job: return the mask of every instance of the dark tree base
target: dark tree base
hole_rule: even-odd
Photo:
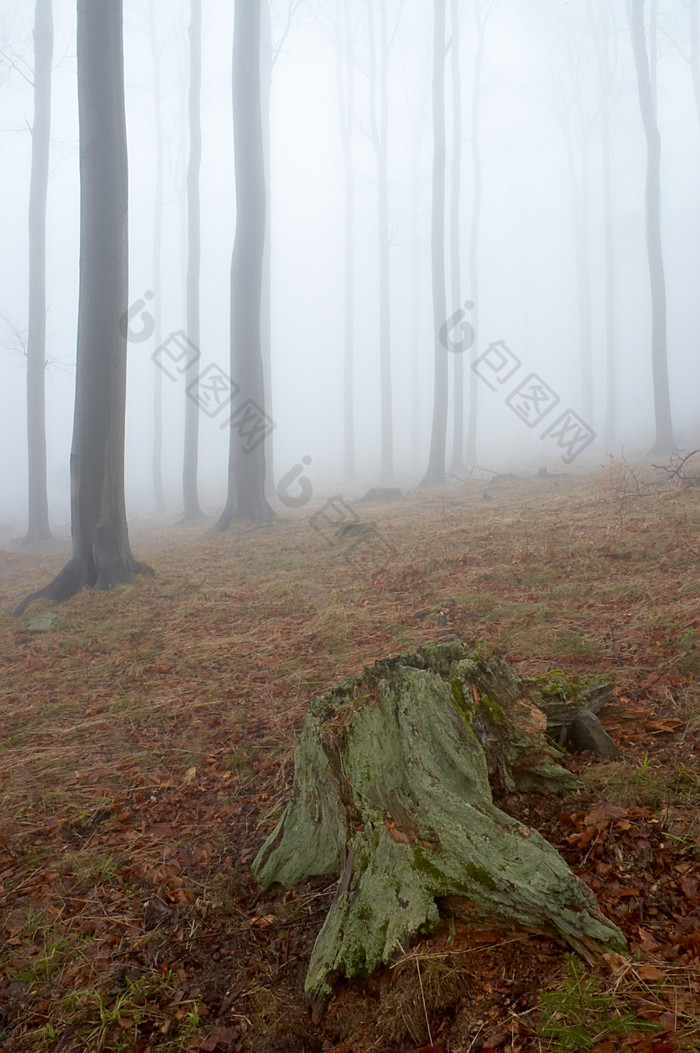
[[[225,508],[216,522],[210,529],[210,533],[225,533],[229,528],[234,520],[262,524],[270,523],[277,519],[276,514],[263,496],[261,499],[247,503],[245,507],[237,508],[233,510]]]
[[[27,595],[11,611],[11,616],[21,616],[30,604],[38,599],[47,599],[53,602],[63,602],[85,588],[104,590],[123,584],[130,584],[134,575],[139,574],[155,577],[155,571],[149,566],[132,559],[127,562],[113,562],[97,568],[88,568],[83,560],[72,558],[55,578],[46,586]]]
[[[48,526],[42,526],[28,530],[24,537],[20,542],[19,547],[26,548],[46,542],[53,541],[54,538]]]

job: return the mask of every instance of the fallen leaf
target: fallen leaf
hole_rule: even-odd
[[[684,895],[689,899],[693,899],[697,895],[699,886],[698,887],[698,882],[686,876],[682,876],[679,880],[679,885]]]
[[[655,981],[665,978],[667,974],[652,964],[642,964],[637,971],[639,976],[644,980]]]

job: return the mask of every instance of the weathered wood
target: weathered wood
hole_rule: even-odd
[[[546,741],[547,719],[541,708],[541,700],[538,694],[528,689],[496,651],[487,657],[474,652],[458,661],[451,672],[451,684],[454,700],[465,719],[469,721],[484,752],[491,788],[497,792],[544,790],[554,792],[566,792],[577,788],[577,780],[558,762],[560,757]]]
[[[542,709],[546,717],[548,735],[562,746],[566,745],[581,749],[587,749],[610,758],[618,756],[619,751],[601,724],[596,714],[612,699],[613,687],[608,678],[602,675],[584,676],[570,676],[560,670],[553,670],[548,673],[524,681],[527,689],[534,692],[533,696],[537,705]]]
[[[595,898],[540,835],[493,806],[487,757],[504,744],[510,755],[496,774],[521,786],[525,778],[524,757],[533,757],[541,785],[571,785],[567,772],[559,782],[547,747],[537,743],[544,721],[533,717],[526,696],[520,697],[520,681],[496,655],[487,659],[455,642],[424,647],[418,654],[388,659],[311,702],[297,746],[292,796],[282,819],[263,846],[252,867],[263,889],[277,881],[287,887],[313,876],[342,873],[340,886],[313,950],[306,980],[308,995],[328,997],[333,976],[367,974],[399,952],[414,935],[431,931],[439,920],[438,899],[444,907],[452,896],[482,924],[512,924],[558,936],[589,959],[608,949],[622,950],[625,941],[619,930],[600,913]],[[534,726],[522,732],[522,743],[509,739],[510,714],[527,712]],[[494,691],[505,679],[509,688],[498,700],[482,692],[488,683]]]

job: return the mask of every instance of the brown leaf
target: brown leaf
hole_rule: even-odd
[[[650,981],[657,981],[665,978],[667,974],[652,964],[643,964],[637,969],[638,974],[642,979]]]
[[[698,893],[698,882],[686,876],[682,876],[679,880],[679,885],[685,897],[693,900]]]
[[[385,825],[391,837],[395,842],[403,844],[411,844],[411,839],[408,834],[396,827],[395,823],[390,823],[385,820]]]

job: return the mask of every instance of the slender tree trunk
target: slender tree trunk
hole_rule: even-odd
[[[694,98],[698,119],[700,123],[700,0],[690,0],[691,53],[690,58],[690,66]]]
[[[413,148],[411,190],[411,417],[411,465],[418,465],[421,454],[421,380],[420,375],[421,345],[421,299],[422,287],[421,261],[424,255],[420,243],[419,213],[421,204],[420,181],[421,138],[421,116],[415,118],[415,135]]]
[[[45,401],[46,287],[46,218],[50,140],[51,106],[51,71],[53,51],[53,25],[51,0],[37,0],[35,10],[34,41],[34,119],[32,129],[32,151],[29,210],[29,284],[27,362],[28,515],[28,524],[23,544],[28,545],[52,538],[49,522],[47,486]]]
[[[445,133],[444,98],[445,38],[446,5],[445,0],[434,0],[433,76],[432,96],[433,160],[431,223],[431,251],[434,357],[434,394],[430,452],[427,470],[421,486],[438,485],[445,482],[445,459],[447,424],[447,369],[446,352],[439,339],[439,332],[446,319],[445,258]]]
[[[261,112],[263,147],[265,172],[266,210],[265,238],[261,303],[261,339],[264,383],[268,405],[272,408],[272,250],[271,227],[271,171],[270,166],[271,144],[271,128],[270,124],[273,57],[272,30],[270,14],[270,0],[261,0]],[[275,493],[274,464],[274,434],[271,430],[265,439],[266,493],[268,498]]]
[[[461,297],[461,267],[460,250],[461,240],[460,217],[462,138],[461,77],[460,64],[460,0],[451,0],[451,76],[452,98],[452,140],[449,241],[452,310],[458,309]],[[458,353],[453,356],[453,445],[450,467],[453,474],[460,475],[464,474],[464,354]]]
[[[657,104],[658,94],[657,90],[658,68],[658,0],[649,0],[649,65],[651,93],[655,117],[657,113]]]
[[[604,424],[604,438],[606,449],[612,451],[616,436],[616,405],[617,401],[615,327],[616,292],[613,220],[611,143],[610,138],[610,102],[609,91],[606,91],[602,104],[602,149],[605,256],[605,302],[606,398]]]
[[[597,42],[597,55],[600,85],[601,113],[601,150],[603,197],[604,235],[605,301],[605,364],[606,386],[604,424],[604,436],[605,448],[610,452],[614,447],[617,427],[616,354],[615,340],[616,308],[615,258],[614,245],[611,140],[610,125],[613,73],[611,68],[610,49],[611,39],[610,12],[606,0],[605,4],[599,4],[599,12],[603,14],[602,21],[596,22],[589,7],[590,23]]]
[[[226,505],[214,528],[217,532],[226,530],[234,517],[263,522],[274,517],[265,495],[265,441],[251,442],[251,429],[244,430],[242,412],[246,412],[246,420],[264,421],[265,399],[261,342],[261,306],[263,262],[265,239],[265,171],[262,135],[260,86],[260,5],[249,0],[235,0],[235,21],[233,55],[233,119],[235,150],[236,226],[231,268],[231,376],[239,386],[243,402],[230,421],[228,488]]]
[[[133,573],[149,569],[135,562],[129,545],[124,496],[124,445],[126,382],[126,338],[120,330],[120,320],[128,309],[128,183],[123,71],[122,0],[77,0],[77,40],[81,202],[80,211],[80,267],[76,390],[73,437],[70,459],[71,485],[72,557],[58,576],[45,588],[25,598],[12,613],[21,614],[31,600],[40,596],[62,601],[86,586],[103,589],[130,582]]]
[[[343,418],[344,477],[347,482],[355,480],[356,468],[354,422],[354,171],[352,145],[354,114],[354,49],[348,2],[335,1],[336,69],[340,134],[343,156],[344,191],[344,351]]]
[[[651,301],[651,343],[656,440],[650,452],[654,454],[669,453],[675,448],[670,401],[667,355],[666,294],[662,247],[660,205],[660,177],[661,139],[655,115],[644,26],[644,0],[628,0],[628,13],[639,95],[640,108],[647,144],[646,211],[647,249],[650,277]]]
[[[378,198],[378,261],[381,427],[380,479],[387,481],[393,477],[393,408],[392,404],[390,298],[390,258],[388,167],[388,72],[389,50],[387,28],[386,0],[378,0],[379,19],[379,58],[378,62],[374,28],[373,9],[377,4],[377,0],[367,0],[370,59],[370,117],[371,133],[377,164]]]
[[[579,362],[583,412],[588,419],[592,411],[592,322],[589,237],[589,147],[590,135],[580,103],[562,115],[561,124],[566,153],[576,261],[577,292],[579,313]],[[577,113],[580,136],[580,158],[578,164],[571,126],[571,115]]]
[[[481,0],[474,0],[474,9],[477,37],[477,43],[474,61],[471,118],[471,145],[473,184],[473,194],[468,262],[470,282],[470,297],[474,304],[471,317],[471,323],[474,329],[474,341],[470,350],[470,365],[474,363],[478,348],[479,293],[478,251],[481,215],[483,182],[480,146],[481,85],[485,44],[485,21],[481,8]],[[466,444],[466,464],[475,465],[477,457],[478,394],[477,376],[471,368],[469,374],[469,402]]]
[[[153,234],[153,283],[155,295],[153,305],[155,349],[159,347],[162,341],[161,306],[162,235],[164,150],[163,135],[160,72],[161,68],[156,23],[156,0],[151,0],[149,16],[150,39],[153,69],[153,93],[156,157]],[[154,373],[153,404],[153,441],[152,472],[155,508],[158,513],[165,512],[165,502],[162,475],[162,370],[155,364]]]
[[[590,208],[589,147],[590,137],[588,129],[583,127],[582,121],[580,168],[580,193],[578,219],[578,244],[577,259],[580,338],[580,370],[582,401],[582,408],[587,420],[592,417],[593,405],[592,318],[589,234],[589,220]],[[572,193],[576,195],[576,177],[572,172]]]
[[[202,13],[201,0],[191,0],[190,41],[190,71],[188,117],[189,133],[189,160],[187,178],[188,224],[187,261],[187,337],[198,349],[200,341],[200,314],[199,291],[201,250],[199,177],[201,164],[201,120],[200,109],[201,87],[201,27]],[[198,493],[199,406],[196,400],[198,387],[197,380],[199,363],[196,357],[186,374],[184,459],[183,464],[183,523],[192,522],[202,516]]]

